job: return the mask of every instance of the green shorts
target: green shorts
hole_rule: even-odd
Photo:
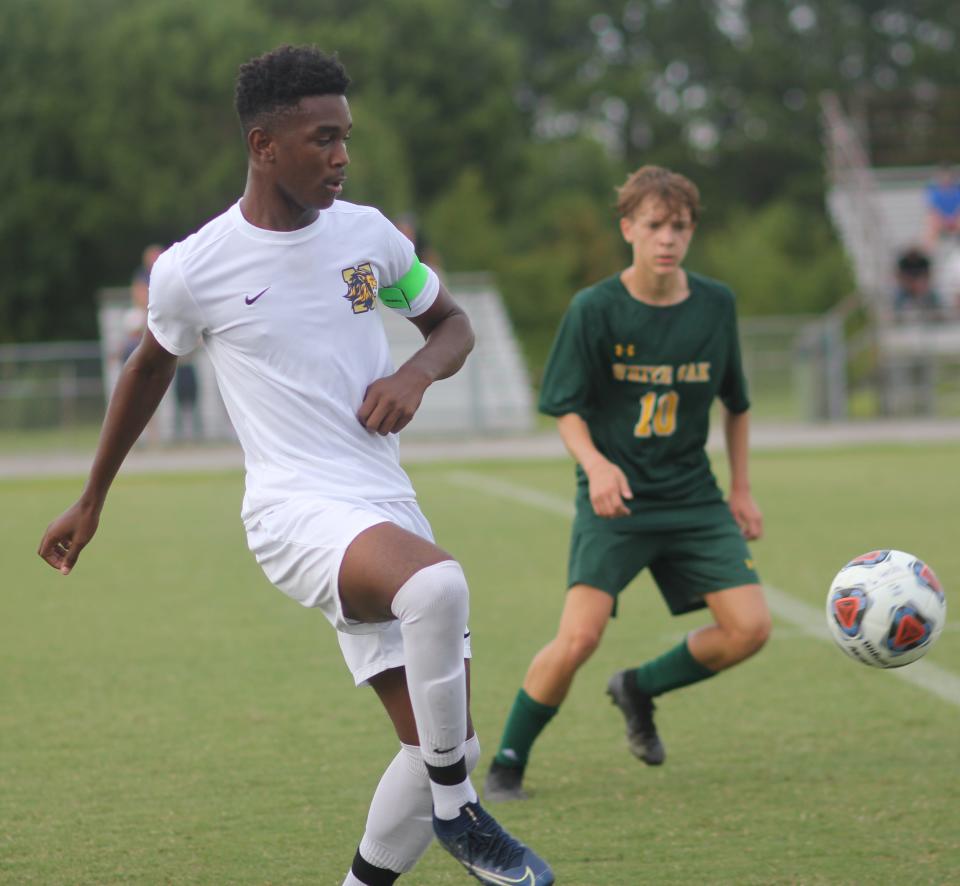
[[[609,593],[616,600],[621,591],[645,569],[649,569],[672,614],[677,615],[705,607],[704,595],[712,592],[760,582],[749,549],[729,509],[724,504],[704,510],[710,520],[690,527],[659,530],[616,525],[618,521],[575,521],[570,546],[568,573],[568,585],[585,584]]]

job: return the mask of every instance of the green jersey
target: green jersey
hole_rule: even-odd
[[[633,298],[616,275],[578,293],[565,314],[550,353],[540,394],[539,409],[554,417],[576,412],[586,422],[597,450],[625,472],[635,498],[628,502],[632,516],[612,522],[636,526],[680,526],[703,522],[703,507],[723,500],[705,451],[712,402],[717,395],[732,413],[742,413],[750,407],[742,368],[733,292],[719,282],[688,272],[689,297],[673,306],[655,307]],[[595,517],[589,502],[587,476],[578,464],[578,520]]]

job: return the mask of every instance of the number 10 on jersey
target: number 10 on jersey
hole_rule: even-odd
[[[634,437],[647,438],[652,435],[661,436],[670,436],[676,431],[676,419],[679,397],[676,391],[670,391],[660,394],[651,390],[640,399],[640,415],[634,429]]]

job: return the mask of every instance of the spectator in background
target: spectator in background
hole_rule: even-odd
[[[124,340],[119,353],[120,365],[124,364],[136,349],[140,342],[146,327],[147,317],[148,289],[150,274],[154,264],[163,251],[163,247],[158,244],[149,244],[143,251],[140,264],[133,273],[130,286],[130,305],[124,315],[123,322]],[[158,424],[152,417],[147,425],[139,442],[154,445],[159,442]]]
[[[139,267],[134,271],[131,282],[131,304],[124,318],[124,329],[126,337],[121,356],[124,363],[139,343],[146,325],[149,277],[154,263],[163,251],[163,247],[158,244],[151,244],[144,249]]]
[[[890,414],[935,415],[936,358],[926,352],[925,335],[921,335],[912,352],[888,356],[882,369],[886,377],[884,410]],[[899,324],[933,323],[944,316],[942,301],[932,284],[930,258],[922,251],[913,247],[902,253],[897,260],[893,301],[894,320]]]
[[[960,179],[952,167],[945,164],[940,167],[936,176],[926,187],[927,224],[926,247],[931,254],[937,250],[941,236],[960,234]]]
[[[197,439],[202,438],[202,425],[197,401],[199,386],[195,367],[190,357],[179,360],[176,370],[173,387],[175,408],[174,417],[174,435],[177,440],[188,438]],[[158,244],[150,244],[143,251],[141,264],[134,272],[131,284],[131,306],[125,319],[125,329],[127,337],[122,356],[124,363],[140,342],[146,323],[150,274],[155,263],[165,248]],[[148,437],[155,442],[156,434],[153,421],[148,427]]]
[[[199,394],[199,382],[192,356],[187,356],[178,361],[174,379],[175,410],[174,415],[174,435],[177,440],[189,439],[200,440],[203,436],[201,415],[198,402]]]
[[[893,312],[900,317],[918,319],[934,319],[943,311],[942,299],[933,287],[931,276],[931,263],[927,254],[917,248],[912,248],[899,255],[896,267],[896,282],[893,299]]]

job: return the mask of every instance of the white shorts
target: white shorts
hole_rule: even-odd
[[[294,499],[255,518],[247,527],[247,543],[271,584],[305,607],[319,608],[335,628],[344,658],[358,687],[376,674],[405,664],[399,621],[368,623],[349,619],[343,613],[338,584],[341,564],[347,547],[360,533],[374,525],[390,522],[433,543],[434,539],[429,523],[415,501],[379,502],[345,501],[306,498]],[[464,640],[464,658],[470,658],[470,638],[467,630]]]

